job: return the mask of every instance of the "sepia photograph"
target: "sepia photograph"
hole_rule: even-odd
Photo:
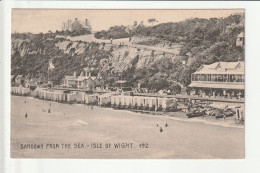
[[[10,128],[10,158],[21,158],[96,159],[245,159],[245,56],[245,9],[124,9],[34,9],[12,8],[11,13],[11,35]]]

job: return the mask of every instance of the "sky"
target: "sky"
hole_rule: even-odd
[[[42,32],[45,33],[50,30],[54,32],[62,29],[62,23],[70,19],[73,21],[77,18],[83,21],[86,19],[89,21],[93,31],[105,30],[112,26],[119,25],[132,25],[134,21],[138,22],[143,21],[146,25],[148,19],[155,18],[158,22],[153,25],[162,23],[171,22],[177,22],[182,21],[186,19],[193,18],[217,18],[226,17],[232,14],[241,13],[245,11],[240,9],[232,10],[89,10],[49,9],[12,9],[12,16],[11,31],[12,33],[17,32],[21,33],[24,32],[38,33]]]

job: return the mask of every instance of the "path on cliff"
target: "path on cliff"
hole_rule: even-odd
[[[111,44],[110,40],[106,40],[98,39],[94,37],[94,34],[89,34],[91,35],[86,35],[71,37],[65,37],[68,39],[72,41],[83,41],[90,42],[103,43],[108,44],[120,46],[119,45],[127,46],[140,49],[153,50],[158,52],[162,52],[174,54],[174,55],[179,54],[179,49],[169,49],[160,47],[148,46],[144,45],[134,44],[130,42],[129,43],[129,38],[115,39],[111,42],[113,43]]]

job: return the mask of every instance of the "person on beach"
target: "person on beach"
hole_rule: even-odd
[[[163,130],[161,126],[160,128],[160,132],[163,132]]]
[[[27,112],[25,115],[25,118],[29,117],[28,116]]]
[[[158,123],[157,126],[158,127],[159,127]]]
[[[165,127],[168,127],[168,124],[166,122]]]
[[[23,102],[26,103],[26,101]]]

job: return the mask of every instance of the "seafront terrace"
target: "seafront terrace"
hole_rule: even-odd
[[[134,93],[135,96],[140,96],[155,97],[170,98],[185,99],[202,100],[212,101],[219,102],[227,102],[240,103],[244,103],[245,101],[244,97],[239,99],[234,97],[235,98],[227,98],[219,96],[214,96],[216,97],[210,96],[212,97],[206,96],[201,97],[198,95],[188,95],[184,94],[170,95],[162,95],[155,93]],[[99,94],[106,93],[110,93],[113,91],[105,90],[96,90],[92,91],[84,89],[70,88],[63,88],[55,87],[51,89],[58,90],[64,90],[73,91],[86,92],[101,93]]]

